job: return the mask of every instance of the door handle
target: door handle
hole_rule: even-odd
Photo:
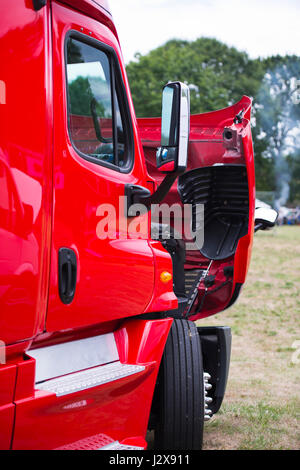
[[[77,278],[77,262],[76,253],[72,249],[63,247],[59,249],[58,258],[58,266],[59,288],[59,293],[61,301],[65,304],[71,303],[74,297],[75,293]]]

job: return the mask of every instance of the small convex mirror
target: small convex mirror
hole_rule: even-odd
[[[262,229],[263,230],[274,227],[278,215],[277,211],[271,208],[263,207],[259,207],[255,209],[255,231]]]
[[[161,171],[167,173],[181,173],[185,171],[187,166],[188,147],[190,120],[190,95],[188,86],[180,82],[170,82],[164,87],[162,97],[161,141],[161,147],[158,148],[156,153],[157,161],[157,168]]]

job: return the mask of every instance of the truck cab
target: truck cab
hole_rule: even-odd
[[[230,328],[197,328],[194,321],[224,310],[235,301],[245,280],[250,258],[255,209],[254,165],[250,124],[251,100],[246,96],[227,109],[189,117],[187,85],[178,83],[166,85],[163,94],[166,104],[171,90],[174,96],[170,111],[161,118],[136,119],[119,42],[108,3],[103,0],[16,0],[12,9],[8,4],[2,6],[0,41],[3,67],[0,78],[0,444],[0,449],[146,449],[146,430],[155,430],[155,447],[174,449],[201,449],[204,421],[219,410],[225,392],[230,356]],[[190,224],[197,233],[197,206],[203,204],[202,221],[204,235],[198,244],[187,236],[175,237],[176,216],[172,215],[168,224],[154,223],[151,202],[191,206]],[[133,204],[145,203],[146,211],[129,213],[128,201]],[[174,142],[161,142],[167,121]],[[179,224],[187,222],[181,213]],[[153,228],[158,227],[158,236],[153,235]]]

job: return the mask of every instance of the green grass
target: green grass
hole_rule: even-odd
[[[220,411],[214,418],[205,424],[204,449],[299,449],[300,445],[300,364],[292,363],[292,357],[295,350],[292,345],[295,341],[300,340],[300,227],[283,226],[269,232],[260,232],[255,235],[251,263],[245,286],[237,302],[232,308],[213,317],[197,322],[202,325],[229,325],[232,329],[233,337],[231,365],[226,395]]]

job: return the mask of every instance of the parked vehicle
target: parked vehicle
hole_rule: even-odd
[[[278,215],[277,224],[280,225],[286,225],[284,224],[291,225],[296,225],[300,224],[300,207],[292,208],[288,208],[283,206],[279,208]]]
[[[147,429],[154,429],[156,449],[201,449],[204,422],[220,409],[225,391],[230,359],[230,329],[226,327],[197,327],[194,321],[224,310],[236,300],[245,281],[250,258],[254,224],[255,197],[253,152],[250,125],[251,100],[245,96],[236,104],[215,112],[189,116],[189,91],[187,86],[178,82],[167,84],[163,92],[163,119],[136,119],[116,30],[106,0],[17,0],[1,4],[1,60],[4,65],[0,78],[0,437],[0,449],[145,449]],[[192,205],[192,224],[197,233],[197,206],[204,203],[204,243],[191,250],[188,238],[174,237],[175,217],[171,218],[167,229],[158,222],[158,238],[151,237],[151,225],[146,223],[152,213],[152,205],[163,202]],[[107,233],[104,219],[111,208],[116,217]],[[131,213],[132,203],[146,206],[146,214]],[[139,238],[132,236],[138,219],[142,227]],[[170,238],[160,235],[167,230]]]

